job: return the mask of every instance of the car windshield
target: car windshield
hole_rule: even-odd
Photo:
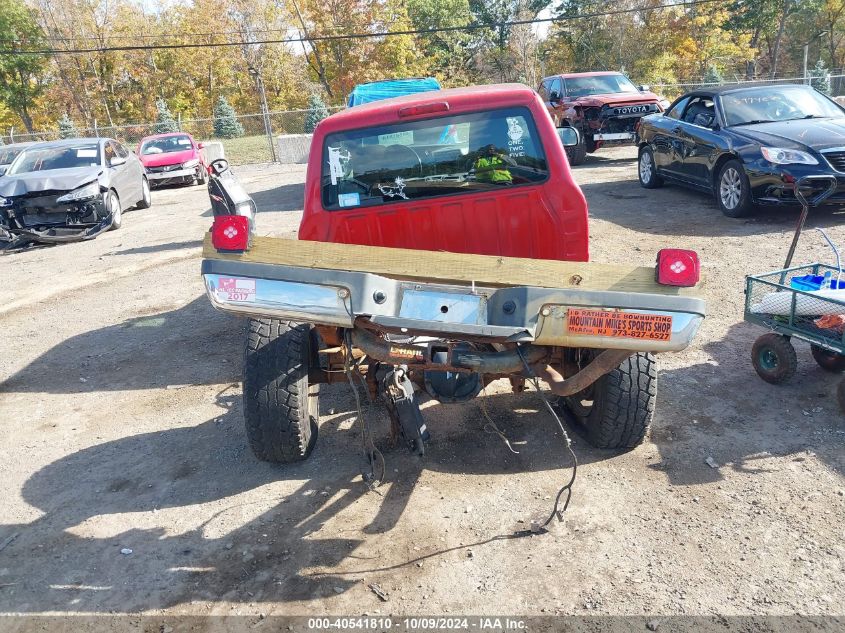
[[[171,136],[151,139],[144,142],[141,148],[141,155],[151,155],[183,151],[191,149],[192,145],[191,138],[186,135]]]
[[[0,147],[0,165],[8,165],[22,152],[24,148],[6,148]]]
[[[322,200],[325,209],[368,206],[488,190],[543,181],[549,176],[546,161],[530,112],[525,107],[445,117],[423,121],[410,122],[328,135],[325,140],[322,177]]]
[[[727,126],[764,122],[793,120],[811,118],[841,117],[845,115],[835,104],[811,88],[803,86],[778,86],[741,90],[721,95],[721,102]]]
[[[609,75],[601,75],[567,78],[564,79],[565,83],[566,95],[574,97],[592,95],[596,94],[633,93],[638,92],[637,88],[626,76],[619,74],[613,74]]]
[[[100,153],[98,144],[82,144],[69,146],[38,148],[34,149],[25,149],[12,164],[7,173],[11,175],[30,172],[83,167],[100,165]]]

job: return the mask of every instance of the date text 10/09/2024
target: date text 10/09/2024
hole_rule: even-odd
[[[412,617],[397,619],[386,617],[308,618],[307,626],[309,630],[347,630],[412,631],[429,630],[433,631],[454,630],[499,631],[507,630],[518,631],[526,629],[526,623],[523,619],[508,617],[491,617],[477,616],[475,617]]]

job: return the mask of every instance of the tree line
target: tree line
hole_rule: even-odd
[[[536,87],[542,76],[564,71],[623,70],[637,83],[660,84],[794,76],[802,74],[805,46],[816,73],[845,66],[845,0],[582,0],[257,0],[175,0],[156,5],[135,0],[0,0],[0,129],[57,130],[61,125],[91,128],[155,120],[162,107],[182,118],[212,118],[224,99],[228,114],[261,112],[260,81],[270,110],[306,109],[316,99],[340,106],[356,83],[400,77],[436,76],[444,86],[517,80]],[[323,39],[330,36],[420,30],[429,32],[353,39]],[[561,18],[546,27],[521,23],[539,16]],[[22,55],[20,50],[52,50],[52,54]],[[302,42],[269,43],[265,40],[294,37]],[[150,45],[192,45],[184,48],[144,48]],[[137,46],[135,50],[100,50],[114,47]],[[442,30],[481,24],[483,28]],[[80,48],[95,52],[62,54]],[[218,48],[193,45],[236,44]],[[674,93],[670,85],[661,92]]]

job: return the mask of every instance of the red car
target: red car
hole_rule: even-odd
[[[162,134],[146,137],[141,140],[137,153],[144,167],[151,186],[171,184],[205,184],[207,179],[207,166],[204,158],[200,151],[203,147],[203,143],[197,143],[189,133],[174,133]]]
[[[663,111],[669,104],[650,91],[648,86],[636,86],[620,72],[601,72],[575,73],[555,75],[545,78],[538,90],[556,126],[571,126],[579,130],[581,142],[575,147],[566,149],[570,164],[578,165],[584,162],[585,156],[608,144],[631,144],[635,142],[637,125],[643,116]]]

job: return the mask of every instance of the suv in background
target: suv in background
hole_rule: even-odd
[[[624,74],[617,72],[587,72],[555,75],[545,78],[538,90],[556,125],[574,127],[580,131],[580,144],[566,150],[571,165],[582,164],[587,153],[593,153],[605,144],[634,144],[636,136],[636,128],[642,116],[663,111],[668,104],[649,90],[649,86],[635,86]]]

